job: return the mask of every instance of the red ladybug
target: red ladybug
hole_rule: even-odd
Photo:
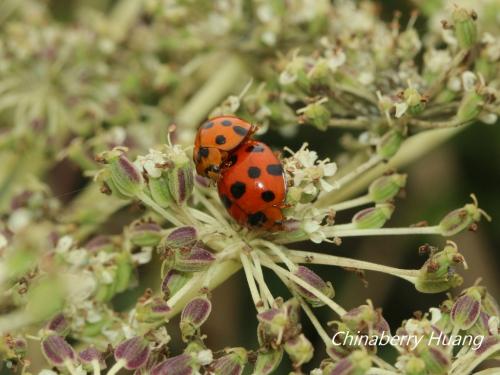
[[[230,154],[227,165],[221,171],[218,183],[218,190],[221,200],[232,217],[242,225],[250,227],[259,227],[270,230],[279,230],[284,220],[282,212],[286,196],[286,180],[282,165],[270,148],[264,143],[252,140],[248,140]]]
[[[210,119],[200,126],[197,133],[194,146],[193,157],[198,174],[216,180],[224,164],[233,150],[237,149],[254,131],[254,127],[249,123],[239,118],[232,116],[221,116]]]

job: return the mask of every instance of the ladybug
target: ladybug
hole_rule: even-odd
[[[285,205],[286,191],[286,179],[282,165],[271,149],[264,143],[252,140],[248,140],[237,149],[231,153],[226,166],[222,168],[218,182],[218,191],[221,200],[231,216],[243,226],[256,228],[260,227],[269,230],[280,230],[284,220],[282,209]]]
[[[235,116],[221,116],[210,119],[199,127],[194,144],[193,158],[196,166],[197,173],[202,176],[216,180],[224,164],[227,160],[230,154],[249,138],[256,129],[251,124]]]

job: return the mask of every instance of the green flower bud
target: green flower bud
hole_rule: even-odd
[[[248,360],[248,356],[246,350],[243,348],[232,348],[225,350],[229,353],[213,361],[211,365],[211,369],[214,375],[241,375]]]
[[[370,356],[366,351],[362,350],[356,350],[346,357],[342,359],[336,363],[327,367],[323,371],[323,375],[362,375],[366,373],[371,367],[372,363]]]
[[[271,349],[267,350],[259,351],[255,365],[253,373],[255,375],[268,375],[274,372],[278,367],[282,360],[283,356],[283,349],[277,349],[275,350]]]
[[[446,352],[446,350],[435,346],[419,345],[416,351],[418,356],[425,364],[426,371],[427,374],[444,375],[448,374],[448,371],[451,364],[450,354]]]
[[[402,133],[396,130],[390,130],[382,136],[377,145],[377,154],[384,159],[389,159],[395,155],[399,149],[403,141],[404,137]]]
[[[310,341],[303,334],[299,334],[285,342],[284,348],[293,364],[296,367],[298,367],[305,363],[309,362],[312,358],[314,353],[314,349]]]
[[[370,304],[359,306],[350,310],[341,317],[342,321],[350,331],[357,332],[365,332],[368,328],[368,334],[372,335],[376,335],[390,332],[390,326],[382,315],[379,309],[376,309]]]
[[[141,173],[133,163],[128,160],[124,154],[120,154],[119,156],[115,156],[108,159],[109,164],[108,169],[110,173],[108,181],[106,181],[113,192],[117,192],[120,197],[134,198],[143,186],[143,179]]]
[[[463,208],[457,209],[451,212],[444,217],[439,224],[440,229],[443,236],[452,236],[462,231],[471,227],[472,225],[480,220],[481,216],[485,216],[488,220],[489,218],[478,206],[477,200],[473,197],[474,203],[470,204],[466,204]]]
[[[417,357],[413,356],[411,356],[407,361],[404,368],[404,373],[408,375],[425,375],[427,374],[425,362],[421,359]]]
[[[27,304],[25,308],[26,312],[34,322],[42,321],[50,318],[62,310],[65,300],[66,292],[61,280],[54,277],[45,277],[47,278],[40,279],[38,283],[29,288],[26,298]]]
[[[484,100],[483,96],[476,91],[471,91],[466,93],[462,100],[458,109],[456,117],[456,121],[460,124],[469,122],[474,120],[478,117],[482,110],[484,104]]]
[[[173,159],[174,167],[166,171],[167,182],[170,194],[175,203],[179,205],[185,203],[192,193],[194,186],[194,169],[191,160],[184,154],[175,154],[175,158]]]
[[[160,241],[162,237],[162,228],[156,223],[151,221],[147,222],[141,221],[137,221],[132,223],[129,231],[130,241],[135,245],[143,247],[156,246]]]
[[[149,191],[153,200],[160,206],[165,208],[171,205],[174,201],[169,189],[168,179],[165,172],[161,177],[157,178],[150,178],[148,182]]]
[[[385,224],[391,217],[395,207],[389,203],[377,203],[376,206],[364,209],[360,211],[353,216],[352,222],[357,229],[377,229],[383,227]]]
[[[330,282],[326,282],[314,272],[308,268],[304,266],[298,266],[298,267],[294,274],[313,288],[323,293],[326,297],[331,298],[334,296],[334,291],[333,287]],[[297,293],[301,295],[308,303],[315,307],[323,306],[324,302],[317,297],[309,290],[297,284],[292,284]]]
[[[134,269],[130,255],[124,252],[119,254],[118,254],[115,260],[116,262],[116,269],[115,273],[114,282],[113,294],[122,292],[128,288],[130,284],[132,278],[132,274]]]
[[[482,308],[485,312],[491,316],[495,316],[500,317],[500,309],[496,300],[495,299],[489,292],[485,291],[484,296],[482,302]]]
[[[480,312],[482,295],[481,291],[484,292],[484,288],[479,287],[475,287],[469,288],[463,292],[461,296],[455,301],[451,311],[451,318],[454,325],[461,330],[466,330],[473,326],[479,316]]]
[[[183,272],[197,272],[205,270],[212,264],[215,258],[211,251],[204,247],[204,245],[200,242],[189,249],[177,249],[174,253],[174,262],[172,266],[175,270]]]
[[[331,71],[328,65],[328,61],[323,58],[318,58],[315,64],[309,72],[308,76],[312,85],[325,85],[328,81],[331,76]]]
[[[282,304],[262,312],[257,315],[257,318],[259,322],[258,333],[259,342],[261,346],[273,346],[280,345],[284,341],[295,336],[300,332],[299,317],[299,302],[295,299],[291,299],[283,304]]]
[[[415,88],[409,87],[404,92],[404,98],[408,106],[407,112],[413,116],[418,115],[424,111],[426,105],[425,101],[419,92]]]
[[[369,195],[372,201],[376,203],[381,203],[386,202],[394,198],[400,191],[406,185],[407,175],[403,174],[392,174],[390,175],[383,176],[377,179],[370,185],[369,190]]]
[[[171,310],[165,301],[160,298],[156,297],[157,298],[152,298],[140,303],[136,306],[136,317],[137,321],[150,324],[158,323],[167,321],[166,314]]]
[[[431,256],[420,269],[415,286],[417,290],[423,293],[439,293],[462,284],[463,278],[454,271],[454,266],[458,264],[464,263],[464,257],[458,252],[456,247],[449,245],[442,250],[431,255]]]
[[[459,47],[465,49],[469,49],[476,43],[478,34],[477,30],[476,21],[477,16],[474,11],[468,12],[466,9],[457,7],[452,14],[453,23],[455,35],[457,39]]]
[[[320,101],[307,105],[306,107],[300,110],[304,117],[304,121],[310,123],[316,127],[321,130],[327,130],[331,115],[330,111],[323,105],[324,101],[320,100]]]

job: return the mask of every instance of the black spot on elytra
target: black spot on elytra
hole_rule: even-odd
[[[260,177],[261,171],[258,167],[252,166],[248,168],[248,176],[253,179]]]
[[[258,212],[251,214],[248,217],[248,224],[252,226],[259,226],[266,222],[267,218],[266,216],[263,212],[259,211]]]
[[[203,147],[199,149],[198,154],[198,155],[201,159],[202,157],[205,158],[209,156],[209,149],[204,147]]]
[[[240,126],[234,126],[233,129],[233,131],[237,134],[241,136],[246,136],[248,132],[249,131],[245,128]]]
[[[214,123],[212,122],[208,122],[202,125],[203,130],[204,129],[209,129],[213,127]]]
[[[268,190],[261,193],[261,198],[266,202],[270,202],[274,200],[275,199],[275,195],[272,191]]]
[[[251,153],[259,152],[263,152],[264,151],[264,147],[260,145],[251,145],[246,148],[246,152]]]
[[[233,123],[229,120],[224,120],[220,123],[224,126],[229,126]]]
[[[278,176],[282,175],[283,171],[281,164],[271,164],[267,166],[266,169],[269,174],[274,176]]]
[[[237,199],[241,198],[244,195],[246,190],[246,185],[242,182],[238,181],[234,183],[233,183],[230,188],[231,193],[234,198]]]
[[[226,137],[223,135],[218,135],[217,137],[216,135],[215,141],[218,145],[222,145],[226,143]]]
[[[230,164],[230,165],[234,165],[237,161],[238,157],[237,159],[237,155],[233,154],[229,157],[229,159],[228,160]]]
[[[232,203],[230,199],[225,195],[221,195],[220,197],[223,204],[226,208],[227,209],[229,209],[231,207]]]

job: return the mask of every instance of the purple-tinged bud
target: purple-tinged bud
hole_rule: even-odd
[[[62,313],[61,313],[59,314],[58,314],[50,320],[46,326],[47,330],[51,331],[56,334],[63,336],[68,332],[69,328],[69,324],[68,322]]]
[[[248,360],[247,351],[243,348],[233,348],[229,349],[226,349],[227,354],[213,361],[210,367],[214,375],[241,375]]]
[[[350,310],[341,317],[342,321],[347,327],[350,330],[356,332],[361,332],[373,335],[381,334],[390,332],[390,328],[389,325],[382,315],[379,309],[374,309],[373,305],[361,305]]]
[[[188,354],[182,354],[177,356],[169,358],[160,363],[151,369],[150,375],[189,375],[197,373],[197,368],[194,364],[193,358]]]
[[[470,12],[463,8],[456,7],[452,14],[453,24],[453,29],[458,42],[459,47],[463,49],[468,49],[472,47],[476,42],[478,38],[478,33],[476,23],[477,16],[474,11]]]
[[[159,178],[149,178],[148,185],[151,196],[156,203],[161,206],[165,208],[170,206],[174,201],[170,192],[169,187],[166,175]]]
[[[184,308],[181,315],[180,326],[181,331],[184,342],[188,340],[198,332],[200,328],[208,318],[211,312],[212,306],[210,300],[205,297],[196,297],[187,304]]]
[[[481,307],[481,296],[480,287],[473,287],[467,289],[455,302],[451,311],[451,318],[454,326],[462,330],[466,330],[473,326],[479,316]]]
[[[188,249],[178,249],[175,251],[175,255],[173,267],[175,270],[183,272],[197,272],[206,270],[213,262],[215,258],[211,251],[203,247],[205,245],[198,241],[192,248]]]
[[[371,366],[372,362],[369,355],[366,351],[359,350],[352,352],[349,356],[342,359],[338,362],[325,368],[323,371],[323,375],[352,375],[357,374],[361,375],[366,373]]]
[[[186,202],[191,195],[194,187],[194,170],[190,159],[184,154],[177,154],[174,160],[174,167],[165,171],[170,194],[176,204],[180,205]]]
[[[424,264],[419,271],[415,285],[416,289],[423,293],[438,293],[460,285],[463,281],[462,277],[455,272],[454,266],[464,263],[464,257],[458,252],[456,247],[452,245],[448,245],[441,251],[432,254],[428,260]]]
[[[377,229],[383,227],[385,224],[391,217],[395,207],[389,203],[379,203],[375,205],[377,206],[367,208],[360,211],[353,216],[352,222],[356,227],[358,229]]]
[[[474,336],[487,336],[493,334],[490,330],[489,324],[490,316],[486,313],[483,311],[481,311],[478,317],[473,326],[468,329],[466,333],[471,334]]]
[[[483,298],[482,303],[482,308],[485,312],[491,316],[495,316],[500,317],[500,309],[497,302],[490,293],[486,291]]]
[[[117,362],[121,362],[125,368],[129,370],[136,369],[144,365],[148,359],[150,355],[150,350],[148,342],[144,338],[140,337],[134,337],[119,344],[116,348],[114,352],[114,356]]]
[[[85,244],[84,247],[86,249],[93,253],[97,253],[102,251],[105,252],[109,252],[113,251],[114,247],[115,247],[110,237],[102,235],[97,235],[99,236],[94,237]]]
[[[285,342],[284,348],[288,355],[294,366],[294,367],[298,367],[305,363],[309,362],[312,358],[314,353],[314,349],[312,345],[308,339],[303,334],[299,334]]]
[[[330,282],[326,282],[314,272],[308,268],[303,266],[298,266],[298,267],[294,274],[313,288],[323,293],[326,297],[331,298],[334,296],[334,291],[333,287]],[[321,300],[308,290],[305,288],[297,284],[294,284],[294,289],[309,303],[315,307],[322,306],[325,304]]]
[[[76,359],[76,355],[72,347],[65,341],[63,337],[55,335],[52,335],[47,337],[42,340],[41,345],[42,351],[47,361],[56,366],[61,366],[68,362],[72,362]]]
[[[377,154],[382,158],[387,160],[393,157],[399,149],[404,139],[404,137],[402,133],[396,130],[390,130],[382,136],[377,145]]]
[[[136,317],[137,321],[145,323],[151,323],[166,322],[167,320],[166,314],[167,315],[171,309],[164,300],[158,297],[154,297],[147,300],[143,302],[138,303],[136,307]]]
[[[451,363],[450,353],[449,353],[443,348],[435,347],[437,346],[419,345],[417,356],[425,363],[426,370],[428,374],[445,375],[449,373],[448,371],[450,367]]]
[[[135,245],[143,247],[151,246],[152,247],[158,245],[162,237],[162,228],[156,223],[151,221],[147,222],[141,221],[135,221],[131,226],[129,232],[131,242]]]
[[[400,191],[406,185],[407,175],[403,174],[392,174],[390,175],[383,176],[377,179],[370,185],[369,190],[369,196],[372,201],[376,203],[381,203],[389,201],[393,199]]]
[[[109,179],[106,182],[113,192],[117,192],[119,197],[133,198],[142,189],[144,182],[141,174],[137,167],[123,154],[116,156],[113,154],[108,160]],[[114,149],[110,154],[114,152]]]
[[[177,228],[170,232],[167,236],[163,238],[158,248],[161,253],[165,253],[166,251],[173,250],[181,248],[190,248],[196,243],[197,239],[197,233],[195,227],[186,226]]]
[[[165,299],[169,299],[170,298],[181,289],[192,276],[191,274],[177,271],[171,269],[166,275],[163,280],[161,287],[161,289]]]
[[[497,336],[489,336],[485,337],[479,347],[475,351],[475,355],[480,355],[487,351],[492,347],[500,343],[500,338],[497,334]]]
[[[256,375],[267,375],[273,373],[278,367],[282,360],[283,356],[283,349],[277,349],[275,350],[271,349],[269,350],[265,350],[259,351],[255,364],[253,374]]]
[[[78,357],[81,363],[84,364],[86,368],[97,368],[102,369],[106,368],[106,366],[102,353],[94,347],[88,347],[78,353]]]

